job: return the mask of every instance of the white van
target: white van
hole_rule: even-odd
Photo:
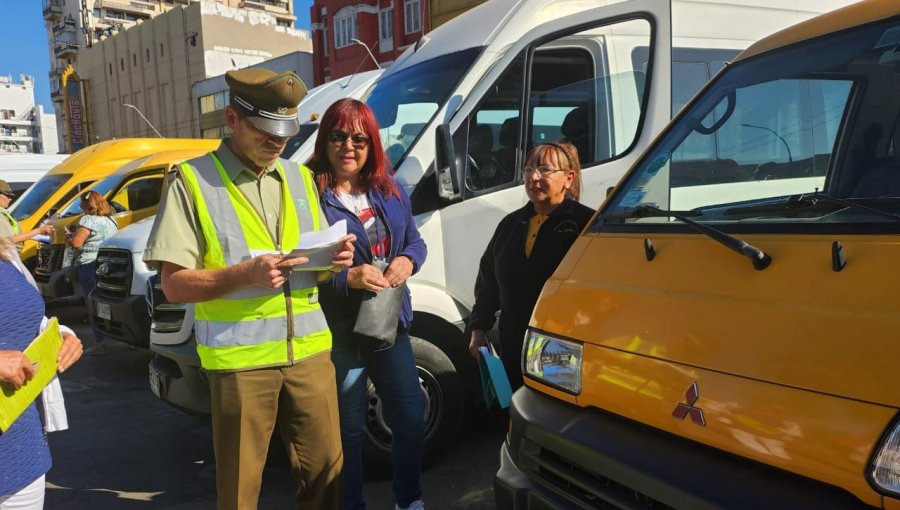
[[[853,2],[846,0],[795,0],[788,6],[776,0],[673,0],[674,7],[661,0],[596,1],[570,0],[491,0],[465,13],[423,37],[396,60],[376,82],[366,100],[378,117],[384,143],[399,181],[409,193],[419,229],[429,249],[427,262],[409,282],[415,316],[412,327],[413,345],[428,406],[426,421],[426,456],[449,444],[461,422],[465,396],[479,390],[476,366],[468,352],[464,328],[474,300],[474,285],[479,259],[500,218],[526,203],[520,168],[528,149],[541,142],[567,139],[577,146],[584,171],[584,203],[597,205],[677,110],[738,52],[764,36],[822,12]],[[389,458],[390,438],[376,394],[371,388],[367,452],[382,460]],[[299,151],[291,159],[305,162],[311,154]],[[164,392],[169,380],[153,382]]]
[[[7,181],[18,199],[35,182],[48,172],[52,168],[64,160],[69,155],[63,154],[54,155],[44,154],[0,154],[0,179]]]

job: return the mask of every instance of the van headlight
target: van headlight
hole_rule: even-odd
[[[541,332],[529,329],[526,334],[524,348],[524,373],[529,376],[546,384],[576,395],[580,393],[581,389],[583,348],[582,344],[553,337]]]
[[[878,487],[895,495],[900,495],[900,422],[898,422],[883,443],[881,448],[874,458],[871,473],[871,477],[874,484]]]

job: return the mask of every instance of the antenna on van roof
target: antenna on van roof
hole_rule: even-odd
[[[365,48],[368,55],[376,65],[376,69],[380,69],[380,64],[371,52],[368,46],[358,39],[354,38],[351,42],[362,46]],[[353,73],[347,81],[341,88],[346,88],[358,72],[363,63],[365,62],[366,58],[364,57],[357,66]]]

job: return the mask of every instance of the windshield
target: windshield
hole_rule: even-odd
[[[317,132],[318,126],[318,122],[312,123],[301,124],[299,132],[295,135],[288,139],[287,143],[281,157],[285,159],[290,159],[297,150],[302,146],[304,142]]]
[[[643,205],[672,211],[689,211],[694,221],[730,223],[824,223],[897,222],[889,216],[876,211],[900,212],[900,96],[892,92],[900,83],[896,70],[900,60],[900,23],[896,20],[830,35],[752,58],[731,67],[671,125],[667,133],[642,159],[614,195],[598,221],[603,224],[622,223],[650,224],[671,223],[671,218],[628,214]],[[871,209],[856,207],[848,201],[865,204]]]
[[[390,75],[378,81],[372,90],[366,102],[374,112],[379,123],[382,142],[394,169],[424,129],[429,124],[440,107],[446,100],[468,70],[480,52],[482,48],[472,48],[429,60]]]
[[[91,191],[96,191],[101,195],[107,198],[108,193],[118,184],[122,182],[123,176],[121,175],[112,175],[90,188]],[[56,214],[61,217],[69,217],[82,214],[82,211],[80,207],[80,197],[76,197],[63,208]]]
[[[26,219],[36,212],[40,206],[67,181],[73,176],[69,173],[58,173],[54,174],[48,174],[44,176],[34,184],[27,194],[23,195],[12,207],[10,212],[17,221],[21,221]]]

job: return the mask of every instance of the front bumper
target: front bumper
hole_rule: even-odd
[[[584,409],[561,402],[524,386],[515,393],[510,409],[511,433],[501,452],[501,466],[494,480],[496,508],[519,510],[625,508],[679,509],[746,509],[779,508],[854,509],[871,508],[841,489],[754,462],[597,409]]]
[[[88,301],[88,313],[92,316],[95,325],[105,336],[143,348],[149,347],[150,317],[147,303],[144,295],[131,295],[123,299],[115,299],[104,296],[95,291],[92,292]]]
[[[151,390],[162,400],[182,410],[193,414],[206,415],[211,414],[209,383],[205,373],[201,370],[196,350],[196,345],[193,335],[188,342],[177,345],[167,345],[151,344],[150,348],[155,354],[149,365],[149,374]]]

